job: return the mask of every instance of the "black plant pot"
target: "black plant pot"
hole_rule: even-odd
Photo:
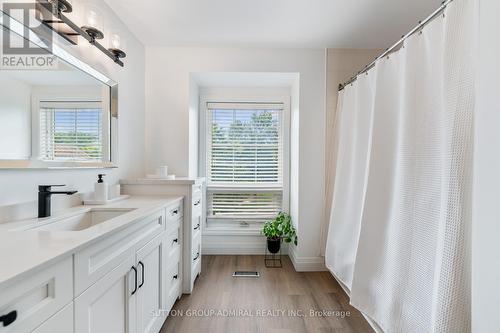
[[[275,254],[279,252],[280,248],[281,240],[280,238],[274,239],[267,238],[267,246],[270,253]]]

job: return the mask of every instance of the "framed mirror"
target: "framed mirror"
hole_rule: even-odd
[[[118,98],[118,85],[106,76],[72,55],[54,43],[49,44],[39,34],[25,27],[18,21],[0,12],[0,20],[2,55],[0,70],[0,169],[37,168],[114,168],[117,162]],[[33,53],[9,54],[8,49],[10,45],[23,45],[38,51]]]

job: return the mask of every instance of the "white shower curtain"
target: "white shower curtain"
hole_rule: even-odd
[[[340,92],[337,114],[338,131],[337,136],[338,140],[337,165],[331,215],[331,219],[337,222],[331,224],[325,253],[327,266],[338,279],[350,290],[351,288],[353,271],[357,248],[365,193],[368,161],[371,143],[371,134],[373,107],[373,84],[374,72],[360,77],[356,85]]]
[[[456,0],[449,5],[444,14],[405,41],[403,48],[378,62],[374,69],[343,91],[340,126],[339,155],[326,256],[327,267],[351,290],[351,303],[370,317],[386,332],[470,332],[470,278],[469,245],[472,143],[473,87],[473,57],[475,25],[475,0]],[[361,150],[363,145],[370,148],[366,153]],[[362,113],[367,119],[358,118]],[[361,170],[367,170],[366,177]]]

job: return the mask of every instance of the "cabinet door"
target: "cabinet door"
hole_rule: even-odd
[[[131,255],[115,268],[75,299],[75,333],[134,333],[136,326],[136,297],[139,275],[134,272],[135,255]]]
[[[148,243],[137,252],[137,257],[138,283],[139,285],[137,293],[137,332],[145,333],[148,332],[158,332],[165,318],[161,312],[163,304],[162,299],[163,288],[162,283],[162,259],[164,242],[163,244],[164,235],[159,235]]]

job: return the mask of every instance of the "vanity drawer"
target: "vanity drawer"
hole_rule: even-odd
[[[191,282],[194,286],[194,282],[199,274],[201,273],[201,256],[200,259],[196,261],[192,267],[191,276]]]
[[[181,202],[177,204],[169,207],[167,209],[167,223],[172,222],[170,221],[175,221],[182,217],[183,215],[183,207],[182,202]]]
[[[178,219],[174,221],[167,221],[166,229],[166,233],[170,234],[171,233],[176,230],[181,229],[182,219]]]
[[[165,304],[168,311],[170,311],[178,298],[179,298],[181,286],[181,282],[182,281],[178,280],[171,287],[171,288],[168,293]]]
[[[193,268],[195,264],[201,261],[201,235],[200,235],[192,240],[192,247],[191,264]]]
[[[197,210],[201,210],[201,209],[203,205],[203,200],[201,191],[194,194],[193,193],[192,200],[192,209],[193,211]]]
[[[160,210],[130,227],[122,231],[96,243],[91,245],[75,254],[75,261],[74,265],[75,277],[75,298],[105,275],[116,267],[128,257],[134,254],[136,249],[140,248],[153,238],[163,232],[165,225],[165,221],[164,210]]]
[[[201,248],[201,233],[199,233],[192,241],[192,246],[191,267],[191,284],[192,286],[196,277],[201,271],[201,261],[202,257]]]
[[[0,290],[0,315],[6,315],[16,311],[17,317],[10,325],[6,326],[0,325],[0,332],[30,332],[72,301],[73,295],[73,283],[72,258],[70,257],[41,271],[32,274],[27,277],[16,282],[15,284],[4,289]]]
[[[192,239],[194,239],[200,235],[201,235],[202,223],[202,218],[201,214],[192,218],[192,224],[191,222],[192,230]]]
[[[192,196],[193,198],[197,196],[197,195],[201,195],[202,193],[202,185],[193,185],[192,188]]]
[[[202,216],[202,204],[200,204],[192,209],[192,211],[191,215],[192,219],[194,219]]]
[[[174,262],[179,262],[180,258],[181,247],[180,230],[176,229],[165,236],[165,240],[166,260],[167,260],[166,264],[169,266]]]
[[[176,264],[169,267],[171,268],[169,269],[165,279],[165,309],[170,310],[180,295],[181,291],[181,278],[180,274],[179,263]]]

